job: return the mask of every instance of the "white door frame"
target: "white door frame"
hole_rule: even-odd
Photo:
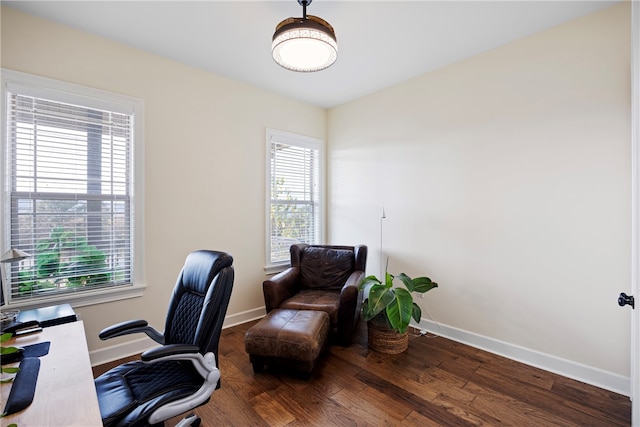
[[[639,306],[632,311],[631,361],[630,374],[631,378],[630,385],[632,404],[632,426],[640,427],[640,5],[640,1],[632,1],[632,17],[631,88],[632,114],[631,118],[632,130],[632,247],[631,255],[632,277],[631,290]]]

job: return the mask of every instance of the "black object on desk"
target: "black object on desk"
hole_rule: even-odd
[[[29,406],[33,400],[34,396],[37,379],[40,367],[40,360],[37,358],[27,358],[22,359],[19,367],[20,369],[13,382],[5,407],[3,411],[3,415],[9,415],[17,412]]]
[[[46,307],[23,311],[20,312],[17,320],[21,322],[37,321],[41,327],[48,327],[76,321],[77,320],[77,316],[70,304],[62,304],[60,305]]]
[[[38,332],[42,330],[42,329],[38,322],[34,320],[30,320],[25,322],[17,321],[13,322],[2,327],[1,334],[9,333],[13,336],[22,335],[33,332]]]
[[[19,347],[17,352],[6,354],[0,357],[0,364],[4,365],[20,361],[26,358],[30,358],[34,357],[36,358],[44,356],[49,353],[50,345],[50,341],[46,341],[23,347]]]

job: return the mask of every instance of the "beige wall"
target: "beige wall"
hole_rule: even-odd
[[[101,328],[122,320],[142,318],[162,330],[170,292],[187,253],[202,248],[229,251],[235,258],[236,278],[228,315],[237,315],[264,307],[260,285],[264,279],[264,215],[265,131],[268,127],[325,139],[326,111],[202,71],[3,7],[2,12],[2,67],[119,93],[143,99],[145,104],[145,214],[144,218],[146,283],[148,287],[142,298],[78,308],[84,321],[91,351],[128,340],[121,338],[104,343],[96,337]]]
[[[480,342],[489,341],[492,349],[516,352],[526,348],[534,360],[537,354],[603,371],[628,380],[630,311],[617,307],[617,295],[630,287],[630,6],[628,2],[504,46],[329,111],[329,237],[331,241],[362,242],[370,245],[369,273],[380,274],[380,210],[384,206],[387,218],[383,221],[383,258],[389,256],[389,271],[394,274],[427,275],[441,284],[421,301],[425,322],[431,315],[443,330]]]
[[[367,243],[370,247],[368,273],[380,274],[380,210],[385,207],[383,248],[391,272],[430,276],[442,285],[420,301],[426,326],[430,316],[442,325],[439,331],[486,339],[491,350],[518,349],[628,379],[630,311],[616,307],[617,293],[628,288],[630,265],[630,151],[629,6],[628,2],[518,41],[326,112],[279,96],[2,7],[2,67],[144,98],[146,111],[145,144],[145,258],[147,290],[142,298],[79,308],[87,329],[89,345],[94,352],[113,344],[96,340],[101,327],[129,318],[145,318],[161,328],[170,291],[186,252],[203,247],[227,250],[234,255],[237,275],[229,315],[241,317],[264,307],[259,283],[263,280],[264,134],[266,126],[329,140],[329,241],[333,243]]]

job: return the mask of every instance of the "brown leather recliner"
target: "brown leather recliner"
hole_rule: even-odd
[[[357,287],[365,276],[367,249],[366,245],[348,246],[314,245],[297,244],[290,247],[291,267],[263,282],[263,291],[267,313],[274,309],[311,310],[325,311],[329,314],[331,335],[336,342],[347,347],[351,342],[353,331],[360,315],[362,300],[362,294]]]

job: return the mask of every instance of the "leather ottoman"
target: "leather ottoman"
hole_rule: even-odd
[[[326,344],[330,325],[329,316],[325,311],[305,310],[274,309],[248,330],[245,335],[245,349],[249,356],[255,373],[262,372],[265,366],[276,366],[292,368],[309,376]]]

